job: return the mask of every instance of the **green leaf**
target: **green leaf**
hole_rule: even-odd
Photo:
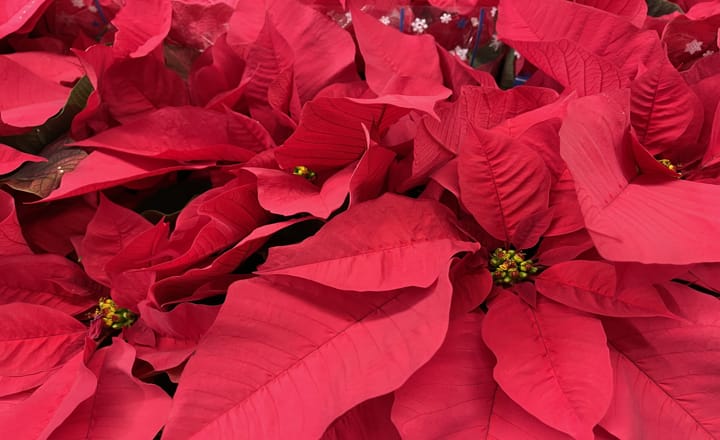
[[[78,148],[64,148],[69,141],[68,137],[47,146],[41,151],[40,155],[46,158],[47,162],[26,163],[13,173],[3,178],[0,182],[16,190],[33,194],[43,198],[47,196],[60,185],[61,179],[64,173],[72,171],[88,154],[83,150]]]
[[[684,11],[676,4],[666,0],[646,0],[648,8],[648,15],[653,17],[657,17],[669,14],[676,12],[684,13]]]
[[[77,114],[85,108],[89,95],[94,89],[89,79],[86,75],[78,81],[73,88],[65,105],[59,113],[49,119],[42,125],[32,128],[25,133],[11,136],[0,137],[0,143],[6,144],[26,153],[33,154],[37,154],[46,146],[57,139],[69,130],[73,119]]]

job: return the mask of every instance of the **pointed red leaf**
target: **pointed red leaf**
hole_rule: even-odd
[[[506,12],[500,14],[497,29],[499,36],[535,65],[563,85],[576,90],[581,96],[624,87],[634,77],[640,64],[651,68],[663,60],[663,51],[657,34],[651,31],[640,32],[637,28],[622,18],[606,12],[562,0],[552,0],[545,3],[543,8],[536,8],[530,0],[501,0],[499,9]]]
[[[664,284],[665,289],[687,320],[675,320],[663,318],[628,319],[607,319],[605,323],[615,376],[614,395],[611,405],[600,425],[619,438],[662,438],[713,439],[720,436],[720,421],[717,416],[720,411],[720,383],[717,379],[717,366],[720,362],[720,304],[717,299],[672,282]]]
[[[252,150],[260,151],[270,147],[272,143],[267,133],[259,126],[258,122],[237,113],[221,113],[194,107],[166,107],[144,115],[120,126],[109,129],[89,138],[73,143],[76,145],[161,159],[171,159],[180,161],[201,160],[217,160],[246,161],[254,155]]]
[[[452,92],[444,86],[434,39],[428,35],[410,35],[402,34],[395,29],[385,26],[376,19],[357,9],[351,9],[356,38],[365,63],[365,71],[368,87],[379,96],[396,95],[399,101],[404,96],[408,101],[404,106],[400,101],[396,102],[399,106],[413,108],[432,114],[435,102],[449,97]]]
[[[97,376],[97,388],[95,395],[80,404],[58,429],[54,431],[50,439],[61,440],[71,438],[114,438],[121,432],[130,438],[152,438],[166,422],[172,399],[158,386],[142,382],[131,374],[135,356],[135,349],[120,338],[114,338],[113,343],[95,353],[87,366]]]
[[[170,261],[179,256],[179,250],[168,248],[170,226],[168,222],[160,221],[152,227],[126,239],[123,248],[115,254],[105,264],[104,268],[111,280],[112,286],[116,289],[120,288],[121,281],[117,278],[130,271],[137,270],[139,272],[148,267]],[[115,294],[114,298],[117,303],[119,299]]]
[[[123,6],[112,21],[113,26],[118,30],[116,34],[113,49],[121,57],[128,56],[134,58],[143,57],[162,44],[170,29],[172,18],[172,9],[171,0],[126,0]]]
[[[27,390],[39,386],[56,370],[63,366],[75,355],[83,349],[88,329],[77,320],[62,312],[45,306],[18,302],[0,305],[0,395],[4,396]]]
[[[92,396],[96,388],[96,379],[92,372],[86,367],[83,360],[85,353],[78,353],[58,370],[26,399],[20,400],[0,412],[0,424],[3,428],[4,434],[16,439],[46,439],[83,401]]]
[[[540,293],[549,298],[573,308],[592,313],[609,316],[622,317],[673,317],[656,289],[651,285],[641,288],[624,289],[617,282],[616,269],[610,264],[597,261],[586,261],[576,260],[557,264],[543,271],[535,280],[535,285]]]
[[[117,61],[108,66],[100,77],[97,89],[103,104],[114,118],[122,122],[135,115],[169,106],[183,106],[189,104],[189,96],[184,82],[177,74],[166,67],[164,59],[150,56],[141,58],[129,59]]]
[[[686,131],[693,128],[696,136],[700,125],[695,128],[691,126],[696,121],[702,121],[704,111],[700,100],[673,66],[666,62],[646,72],[631,83],[631,121],[640,142],[655,154],[660,153],[670,147],[681,138]]]
[[[23,255],[28,255],[33,253],[28,246],[22,232],[16,213],[15,202],[12,196],[4,191],[0,191],[0,256]]]
[[[282,169],[291,170],[296,166],[305,166],[316,172],[345,166],[360,158],[367,148],[368,142],[367,134],[363,125],[369,130],[377,130],[381,136],[387,128],[405,114],[406,110],[383,104],[361,104],[342,98],[320,97],[304,105],[297,130],[282,146],[275,150],[275,157]]]
[[[494,237],[507,243],[512,243],[519,248],[529,248],[536,244],[543,230],[537,230],[527,235],[521,242],[512,242],[522,227],[524,220],[548,212],[551,176],[542,158],[534,151],[519,142],[496,131],[475,128],[467,133],[459,152],[458,171],[461,199],[464,205],[483,228]]]
[[[87,226],[86,232],[76,249],[86,273],[100,283],[110,286],[110,279],[105,270],[105,266],[116,254],[122,250],[130,239],[144,231],[151,228],[152,224],[137,213],[114,203],[101,194],[98,208],[92,220]]]
[[[220,307],[189,303],[181,303],[168,312],[164,312],[154,307],[149,303],[144,301],[138,305],[139,319],[133,326],[125,331],[126,339],[137,349],[137,357],[149,363],[157,371],[169,370],[180,365],[194,353],[198,343],[214,321]],[[150,332],[151,336],[146,335],[146,331]]]
[[[431,360],[415,373],[395,394],[392,417],[404,439],[412,440],[431,439],[462,439],[466,438],[485,439],[569,439],[569,437],[543,424],[508,398],[493,379],[492,372],[495,361],[492,354],[482,341],[481,332],[483,315],[478,313],[467,313],[450,322],[445,342]]]
[[[234,0],[235,12],[230,19],[228,25],[227,42],[232,46],[241,47],[250,45],[257,39],[265,22],[267,6],[265,2],[259,2],[252,0]]]
[[[460,120],[456,121],[450,118],[450,125],[459,122],[470,121],[472,126],[477,128],[490,129],[509,119],[530,111],[554,103],[558,98],[558,94],[553,90],[545,88],[527,86],[506,90],[502,90],[485,87],[469,87],[463,87],[460,99],[456,104],[459,108],[457,114]],[[450,131],[452,134],[452,128],[437,129],[440,133]],[[450,136],[449,132],[444,137]]]
[[[294,80],[296,81],[299,97],[303,103],[310,100],[323,88],[333,82],[344,82],[356,79],[355,66],[355,46],[351,35],[339,26],[325,14],[296,0],[271,3],[268,10],[270,17],[276,28],[288,43],[294,54]],[[317,63],[321,58],[323,63]]]
[[[488,314],[483,324],[483,338],[498,360],[493,375],[504,391],[518,404],[545,423],[578,439],[593,439],[592,429],[605,414],[612,396],[612,371],[604,332],[599,320],[556,303],[538,298],[537,308],[533,309],[513,294],[504,291],[490,304]]]
[[[480,334],[484,314],[476,313],[466,313],[451,321],[443,344],[433,358],[419,370],[401,387],[395,393],[396,397],[392,412],[393,421],[404,439],[461,438],[490,438],[490,425],[488,421],[494,411],[492,407],[497,385],[492,377],[494,358],[483,342]]]
[[[354,168],[352,176],[349,183],[349,207],[375,198],[382,194],[385,188],[386,180],[390,167],[393,165],[396,154],[391,150],[378,145],[370,140],[368,135],[368,147],[365,153]]]
[[[219,36],[227,31],[227,24],[233,12],[234,1],[222,0],[208,0],[200,2],[193,0],[172,1],[172,25],[169,36],[174,41],[178,41],[181,46],[201,50],[205,50],[212,46]]]
[[[94,215],[97,207],[95,201],[76,198],[42,204],[25,205],[19,213],[24,235],[33,248],[49,253],[61,255],[67,255],[72,252],[74,248],[72,243],[73,237],[78,237],[85,233],[85,228]]]
[[[46,306],[67,314],[77,314],[89,308],[96,302],[95,289],[91,282],[81,268],[67,259],[58,255],[48,254],[30,255],[24,255],[3,256],[0,260],[0,304],[25,303]]]
[[[600,254],[608,260],[664,264],[683,264],[720,261],[720,242],[705,238],[720,233],[720,205],[714,202],[720,198],[720,186],[648,175],[638,175],[629,145],[629,123],[627,109],[604,95],[583,98],[572,103],[560,131],[562,156],[572,174],[587,228]]]
[[[623,75],[613,63],[585,49],[572,41],[564,39],[556,42],[546,42],[528,43],[520,41],[509,41],[515,49],[530,61],[568,89],[576,91],[580,97],[618,89],[628,86],[631,81]]]
[[[44,0],[29,2],[25,0],[7,0],[0,11],[0,38],[3,38],[12,33],[19,30],[39,12],[45,9],[48,5],[52,3],[50,0]]]
[[[243,168],[247,171],[255,175],[257,179],[258,199],[261,206],[271,213],[289,216],[301,213],[306,213],[323,219],[327,218],[342,205],[346,198],[354,167],[350,165],[329,177],[320,188],[307,180],[303,177],[294,175],[286,171],[261,168]]]
[[[0,55],[0,69],[3,73],[3,87],[0,93],[0,122],[17,127],[31,127],[41,125],[48,119],[56,114],[63,108],[71,91],[70,87],[64,86],[50,79],[31,71],[7,57]]]
[[[477,309],[487,298],[491,293],[493,286],[493,280],[492,275],[487,269],[487,259],[479,253],[468,255],[452,267],[451,276],[453,283],[453,299],[451,311],[451,316],[464,315]]]
[[[585,224],[581,209],[577,199],[577,195],[571,173],[566,167],[557,180],[553,185],[550,192],[549,206],[553,211],[553,218],[548,230],[544,232],[544,237],[557,236],[575,232],[584,228]],[[562,161],[562,166],[566,166]]]
[[[446,332],[451,290],[451,286],[446,273],[430,289],[409,288],[380,293],[360,293],[342,292],[296,279],[288,284],[256,278],[234,283],[217,319],[186,367],[174,400],[174,405],[164,436],[170,440],[183,438],[230,437],[240,439],[318,438],[335,418],[367,399],[396,389],[438,349]],[[357,378],[363,378],[362,386],[358,386]]]
[[[573,259],[585,252],[591,250],[593,246],[592,240],[585,228],[565,235],[552,237],[544,237],[540,244],[538,251],[538,262],[543,265],[549,266]]]
[[[9,173],[17,169],[25,162],[40,162],[46,159],[45,158],[38,156],[25,153],[4,144],[0,143],[0,175]]]
[[[154,284],[150,295],[155,303],[161,307],[167,306],[168,302],[187,298],[189,293],[193,292],[202,285],[219,279],[220,275],[230,274],[247,258],[261,247],[271,235],[297,223],[307,221],[309,218],[299,218],[261,226],[250,233],[237,244],[217,257],[207,266],[196,268],[192,268],[178,275],[165,278]]]
[[[206,106],[213,108],[211,104],[218,96],[223,95],[240,86],[245,64],[244,58],[230,47],[227,41],[228,37],[219,39],[196,59],[192,66],[188,79],[188,86],[194,105]],[[233,103],[227,103],[228,108],[232,108],[237,100]]]
[[[296,245],[271,248],[266,262],[258,268],[257,274],[289,275],[314,281],[334,288],[356,291],[378,291],[396,289],[409,286],[427,287],[435,281],[450,258],[458,252],[478,250],[479,245],[469,242],[457,225],[453,214],[443,206],[432,200],[416,200],[388,193],[377,199],[359,204],[333,218],[315,235]]]
[[[392,151],[376,145],[370,145],[367,137],[365,152],[358,162],[348,165],[325,180],[320,188],[302,177],[293,175],[286,171],[261,168],[243,168],[257,177],[258,199],[263,208],[273,213],[289,216],[301,213],[308,213],[319,218],[327,218],[343,204],[349,192],[351,205],[371,199],[378,195],[384,183],[386,173],[395,156]]]
[[[256,186],[237,178],[222,186],[214,188],[191,201],[183,210],[177,220],[175,228],[166,246],[167,251],[164,255],[175,254],[171,259],[151,267],[159,276],[181,273],[184,269],[209,257],[213,254],[236,244],[259,226],[268,220],[269,214],[261,208],[257,201]]]
[[[437,43],[437,49],[439,56],[440,65],[446,85],[452,89],[453,95],[457,96],[460,92],[463,86],[470,85],[475,86],[479,85],[484,87],[497,88],[497,84],[493,76],[487,72],[475,69],[455,55]]]
[[[504,39],[531,42],[546,42],[566,40],[574,42],[589,52],[604,55],[619,52],[616,56],[628,54],[632,49],[627,44],[633,35],[639,34],[639,30],[625,19],[598,9],[591,8],[579,3],[569,3],[562,0],[548,0],[542,8],[534,8],[531,0],[501,0],[498,7],[503,13],[499,14],[497,30],[500,37]],[[661,58],[658,53],[653,54],[649,47],[645,50],[656,58]],[[603,29],[603,34],[598,33],[597,29]]]
[[[256,41],[246,49],[247,53],[246,58],[247,62],[241,83],[235,90],[241,91],[244,87],[244,96],[249,106],[251,116],[263,125],[278,143],[286,139],[295,127],[295,122],[284,113],[273,108],[269,102],[271,89],[285,76],[293,77],[293,53],[288,43],[270,19],[266,15],[264,25]],[[284,94],[291,96],[297,93],[297,88],[294,82],[290,82]]]
[[[173,171],[193,169],[202,169],[212,166],[215,162],[209,162],[197,164],[181,164],[174,161],[154,159],[117,153],[109,154],[102,151],[94,151],[81,161],[73,171],[63,176],[60,186],[47,197],[43,199],[44,202],[76,196],[127,183],[145,178],[169,173]]]

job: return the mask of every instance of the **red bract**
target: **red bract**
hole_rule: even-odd
[[[87,331],[84,325],[62,311],[39,305],[18,302],[0,305],[0,316],[2,316],[2,336],[0,340],[0,350],[3,354],[0,366],[0,395],[7,396],[33,389],[44,383],[54,370],[69,362],[71,358],[82,350]],[[37,317],[43,317],[40,322]]]
[[[667,307],[657,289],[652,286],[625,288],[618,281],[615,267],[608,263],[596,261],[583,261],[579,260],[565,262],[557,264],[542,273],[536,280],[535,284],[539,292],[547,297],[576,309],[600,315],[620,317],[628,316],[633,317],[647,316],[652,317],[661,316],[670,318],[674,317]]]
[[[165,433],[168,438],[235,435],[244,438],[282,438],[288,436],[319,437],[333,419],[363,400],[396,389],[438,349],[447,326],[451,287],[446,273],[429,288],[406,288],[379,293],[349,293],[298,281],[287,283],[259,279],[237,282],[231,287],[230,294],[217,319],[186,368]],[[217,358],[229,352],[238,362],[216,362]],[[258,408],[274,408],[261,419],[254,415]],[[327,369],[344,373],[329,376],[324,374]],[[247,339],[249,330],[258,335],[258,339]],[[233,428],[239,421],[244,426],[241,431]],[[355,382],[362,376],[364,384],[360,386]],[[395,316],[391,319],[376,319],[388,315]],[[206,397],[221,394],[222,399]]]
[[[39,387],[30,394],[19,399],[9,400],[0,414],[0,420],[9,434],[22,438],[46,438],[66,420],[81,403],[92,396],[96,389],[96,378],[93,374],[85,365],[83,359],[83,353],[78,353],[57,370]]]
[[[376,136],[383,136],[390,126],[406,113],[406,111],[389,105],[376,104],[364,105],[342,98],[322,98],[315,99],[304,106],[298,127],[291,137],[279,148],[275,150],[275,157],[281,167],[289,170],[298,165],[305,166],[317,172],[345,166],[360,158],[368,146],[368,130]]]
[[[484,229],[494,237],[506,243],[512,243],[519,248],[530,248],[536,244],[539,237],[544,231],[542,227],[528,234],[523,222],[531,218],[542,224],[544,216],[549,221],[549,195],[551,183],[550,174],[541,157],[531,149],[508,137],[492,131],[471,128],[465,137],[465,142],[459,150],[458,175],[462,202]],[[488,211],[494,215],[487,215]]]
[[[718,1],[502,0],[265,0],[7,0],[0,7],[0,143],[0,331],[0,425],[6,438],[259,439],[387,440],[456,439],[710,439],[720,437],[719,341],[720,249],[720,70]]]
[[[490,310],[483,324],[483,338],[497,358],[493,376],[512,399],[547,424],[578,439],[593,438],[592,430],[606,412],[612,396],[612,370],[604,333],[600,322],[597,318],[576,313],[572,309],[547,301],[540,301],[535,310],[509,292],[503,291],[490,305]]]
[[[468,242],[462,231],[458,229],[446,208],[432,201],[416,201],[396,196],[386,195],[379,199],[356,205],[331,221],[313,237],[297,245],[271,249],[268,259],[259,269],[259,274],[272,275],[287,275],[310,280],[339,289],[365,291],[383,291],[408,286],[428,287],[437,279],[445,262],[458,252],[477,250],[477,244]],[[376,230],[375,225],[383,221],[383,229]],[[336,243],[332,248],[323,244],[328,241]],[[348,235],[345,231],[353,231],[353,235]]]
[[[633,437],[637,434],[710,439],[717,436],[720,427],[715,416],[718,406],[718,400],[707,397],[717,395],[720,391],[718,384],[713,378],[714,354],[720,349],[716,342],[718,300],[697,294],[690,289],[668,282],[664,288],[667,296],[677,304],[686,320],[671,320],[659,318],[622,321],[615,319],[604,322],[607,333],[615,375],[615,396],[608,412],[600,424],[613,434],[621,438]],[[699,396],[691,400],[684,397],[690,394]]]
[[[162,43],[170,30],[172,10],[171,0],[126,0],[123,6],[112,21],[117,30],[113,47],[118,56],[128,56],[133,58],[145,56]]]
[[[16,212],[14,199],[8,194],[4,192],[0,192],[0,255],[5,256],[20,255],[32,253],[28,246],[22,233]]]
[[[33,25],[41,16],[41,12],[48,7],[52,2],[48,0],[42,1],[34,1],[29,3],[23,0],[9,0],[3,7],[2,13],[0,16],[0,38],[3,38],[12,33],[18,31],[25,30]]]
[[[102,132],[95,136],[75,143],[82,146],[161,159],[170,159],[181,161],[222,159],[232,161],[245,161],[253,156],[252,150],[261,151],[272,145],[271,139],[257,122],[239,115],[225,114],[192,107],[168,107],[150,113],[146,113],[120,126]],[[237,142],[245,148],[232,144]]]
[[[400,34],[358,10],[353,10],[354,28],[360,51],[365,61],[367,82],[371,90],[380,97],[373,102],[380,102],[401,107],[418,109],[432,114],[435,102],[447,98],[451,92],[442,85],[442,78],[432,38],[425,36],[409,36]]]
[[[517,49],[519,53],[565,87],[576,90],[581,96],[620,88],[628,85],[637,72],[639,66],[653,67],[661,60],[660,43],[655,33],[641,32],[624,19],[606,12],[576,4],[553,0],[541,9],[524,0],[504,0],[498,7],[503,10],[498,23],[499,36]]]
[[[720,233],[720,212],[713,211],[718,205],[713,202],[720,194],[720,187],[712,185],[649,175],[639,175],[629,149],[628,115],[623,106],[606,96],[601,95],[583,99],[571,104],[561,131],[561,152],[574,178],[587,227],[599,252],[609,260],[649,263],[684,264],[720,260],[720,249],[716,242],[696,234],[698,230],[711,234]]]
[[[80,73],[77,65],[66,61],[63,57],[45,59],[39,54],[37,62],[54,62],[60,72],[47,71],[42,69],[37,65],[25,65],[25,62],[34,61],[28,57],[21,59],[15,59],[9,56],[0,56],[0,69],[3,73],[3,80],[6,85],[0,93],[0,120],[2,124],[0,134],[16,134],[18,129],[11,130],[11,126],[24,128],[39,125],[58,112],[64,105],[70,93],[70,88],[62,85],[61,81],[71,82],[79,77]],[[62,64],[62,68],[57,66],[58,62]]]
[[[483,315],[468,314],[450,322],[446,341],[433,358],[412,376],[396,393],[392,418],[404,438],[428,439],[433,438],[472,437],[485,439],[496,438],[510,438],[567,439],[567,436],[544,425],[512,401],[492,378],[492,369],[495,362],[493,355],[485,345],[480,334]],[[487,421],[478,425],[479,420]]]
[[[703,110],[700,100],[677,71],[668,63],[664,63],[639,76],[631,85],[631,120],[639,141],[653,153],[662,153],[675,143],[681,145],[696,142],[702,123]]]
[[[135,357],[135,349],[121,340],[116,340],[111,346],[100,350],[93,355],[87,367],[97,377],[97,387],[94,395],[81,403],[53,433],[50,439],[61,439],[81,436],[96,437],[113,437],[119,430],[135,438],[148,438],[154,435],[165,422],[170,407],[171,399],[159,387],[142,382],[133,376],[131,371]]]

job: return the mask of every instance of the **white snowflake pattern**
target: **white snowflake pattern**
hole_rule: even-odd
[[[98,11],[97,7],[93,5],[89,5],[91,6],[88,6],[88,10],[92,13],[97,13]]]
[[[492,18],[496,18],[498,9],[497,7],[493,6],[490,11]]]
[[[498,51],[502,45],[503,44],[498,38],[497,34],[493,34],[491,40],[490,44],[489,42],[489,47],[493,49],[494,51]]]
[[[702,47],[703,43],[695,39],[690,42],[686,44],[684,52],[688,53],[692,55],[702,50]]]
[[[411,24],[412,31],[418,34],[422,34],[428,27],[427,21],[425,19],[421,18],[415,18]]]
[[[521,58],[521,54],[519,52],[515,51],[514,50],[514,55],[515,59],[519,59]]]
[[[706,57],[711,55],[715,53],[713,50],[708,50],[701,55],[704,57]]]
[[[466,48],[463,48],[459,46],[456,46],[451,52],[451,53],[459,58],[464,61],[466,61],[468,57],[468,51],[470,51]]]
[[[390,25],[391,21],[389,17],[387,16],[383,16],[381,17],[380,17],[379,21],[383,24],[387,26]]]
[[[440,20],[443,24],[447,24],[450,23],[452,19],[452,15],[450,13],[445,12],[440,16]]]
[[[81,8],[85,7],[85,3],[84,0],[72,0],[72,5],[76,7],[77,8]]]
[[[345,15],[346,20],[348,24],[352,22],[352,16],[351,12],[346,12]]]
[[[473,27],[477,27],[479,24],[479,19],[476,17],[471,17],[471,23]]]

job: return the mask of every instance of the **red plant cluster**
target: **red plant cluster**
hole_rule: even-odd
[[[715,439],[720,433],[720,2],[651,0],[349,1],[337,0],[3,0],[0,13],[0,331],[0,432],[8,439],[444,439]]]

